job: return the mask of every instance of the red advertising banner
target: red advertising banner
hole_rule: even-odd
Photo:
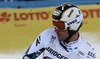
[[[24,48],[28,48],[29,46],[42,31],[49,28],[53,28],[52,21],[52,13],[56,7],[46,7],[44,8],[25,9],[0,9],[0,52],[2,53],[15,52],[15,50],[23,49]],[[77,6],[82,10],[84,19],[83,20],[83,25],[80,31],[81,32],[90,32],[88,31],[95,32],[100,32],[100,26],[99,28],[100,20],[100,5],[84,5],[80,6]],[[8,49],[9,49],[9,51],[5,50]]]

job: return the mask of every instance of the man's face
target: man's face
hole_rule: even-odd
[[[63,41],[69,36],[68,29],[63,31],[60,31],[55,28],[55,31],[58,37],[59,42],[60,41]]]

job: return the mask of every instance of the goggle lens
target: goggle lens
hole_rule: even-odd
[[[66,30],[65,26],[65,22],[63,21],[54,21],[53,19],[53,25],[55,29],[56,27],[56,29],[61,31]]]

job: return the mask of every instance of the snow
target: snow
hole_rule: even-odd
[[[82,33],[81,34],[82,38],[93,46],[95,50],[94,50],[96,53],[97,59],[100,59],[100,55],[99,57],[100,51],[100,46],[99,48],[100,44],[100,36],[99,38],[100,34],[100,33],[94,33],[88,32],[84,32]],[[8,54],[0,54],[0,59],[22,59],[23,53],[23,51],[19,52],[21,53]],[[36,58],[38,59],[42,59],[42,56],[38,57],[40,58]]]

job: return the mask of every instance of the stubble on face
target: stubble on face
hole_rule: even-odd
[[[57,33],[58,39],[59,41],[63,41],[69,36],[68,31],[69,30],[61,31],[55,29],[56,35]]]

